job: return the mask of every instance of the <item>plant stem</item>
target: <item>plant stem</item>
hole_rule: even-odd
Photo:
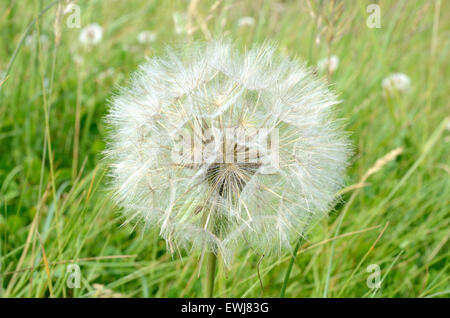
[[[212,298],[214,293],[215,275],[217,261],[217,257],[215,253],[213,252],[207,252],[207,274],[206,281],[207,287],[206,285],[207,294],[206,294],[208,298]]]
[[[280,294],[280,298],[284,298],[285,297],[285,293],[289,279],[292,269],[296,256],[300,246],[303,241],[303,237],[301,236],[298,240],[294,249],[293,254],[290,260],[286,273],[285,277]]]

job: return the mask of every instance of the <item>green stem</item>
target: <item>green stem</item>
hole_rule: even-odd
[[[301,236],[298,240],[294,249],[293,254],[290,260],[286,273],[285,277],[280,294],[280,298],[284,298],[285,297],[285,293],[289,279],[292,269],[296,256],[300,246],[303,241],[303,237]]]
[[[212,298],[214,293],[215,275],[216,270],[217,258],[216,254],[213,252],[207,252],[207,274],[206,281],[207,287],[206,285],[207,294],[206,294],[208,298]]]

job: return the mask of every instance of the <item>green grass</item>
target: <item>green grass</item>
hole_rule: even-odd
[[[81,8],[81,25],[96,22],[105,28],[103,41],[90,52],[85,52],[77,42],[80,29],[68,28],[62,18],[60,43],[56,46],[54,33],[57,4],[44,11],[52,2],[48,0],[8,1],[0,2],[0,70],[11,68],[0,91],[0,297],[100,297],[99,285],[127,297],[197,297],[203,295],[204,266],[198,268],[198,251],[170,256],[156,229],[143,233],[122,226],[120,212],[110,199],[105,168],[101,161],[107,132],[103,120],[108,98],[117,85],[126,84],[129,76],[146,57],[161,54],[165,46],[226,34],[243,48],[269,39],[278,44],[280,53],[298,57],[313,67],[321,57],[334,54],[340,57],[339,69],[328,79],[343,101],[337,115],[344,119],[355,147],[345,192],[331,215],[313,226],[295,258],[285,292],[286,297],[448,297],[450,293],[449,243],[450,199],[449,65],[450,5],[449,1],[376,1],[381,7],[381,29],[369,29],[366,24],[368,2],[347,1],[331,10],[331,2],[313,2],[316,17],[321,16],[321,26],[309,15],[307,1],[221,1],[216,7],[213,0],[202,2],[193,11],[193,36],[174,33],[172,12],[188,12],[188,1],[77,1]],[[291,254],[261,259],[250,250],[243,249],[229,270],[221,266],[216,282],[216,295],[222,297],[279,297],[291,258]],[[413,80],[410,93],[387,100],[382,95],[381,80],[392,72],[404,72]],[[371,264],[379,264],[381,271],[381,289],[370,290],[365,282],[371,273],[365,270]],[[81,288],[68,288],[68,264],[81,266]],[[25,32],[48,35],[49,42],[39,47],[26,47]],[[137,44],[136,34],[145,29],[156,31],[159,37],[152,45]],[[367,177],[366,172],[382,157],[398,147],[400,153]],[[237,21],[240,16],[253,16],[257,23],[252,27],[238,28]],[[84,63],[77,65],[74,56],[82,56]],[[277,10],[284,3],[284,11]]]

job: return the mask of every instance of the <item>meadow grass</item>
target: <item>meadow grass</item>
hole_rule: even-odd
[[[186,251],[179,255],[170,255],[156,228],[143,233],[121,225],[120,211],[111,201],[106,167],[101,160],[107,129],[103,120],[109,98],[119,85],[125,85],[130,75],[145,58],[162,54],[165,45],[178,45],[224,35],[233,39],[242,49],[269,40],[277,44],[279,53],[299,58],[312,67],[321,58],[331,55],[339,56],[340,64],[335,74],[325,76],[342,101],[336,116],[344,119],[355,149],[342,198],[328,217],[312,227],[294,259],[291,254],[263,257],[244,247],[229,269],[221,265],[216,282],[216,297],[279,297],[288,267],[291,272],[285,291],[285,297],[446,297],[450,294],[449,242],[450,200],[450,112],[449,95],[450,3],[446,1],[375,1],[381,8],[381,28],[368,28],[366,7],[371,1],[281,1],[100,1],[76,1],[81,9],[81,27],[94,21],[104,27],[103,42],[87,52],[78,42],[79,28],[68,28],[66,16],[58,15],[59,1],[36,0],[22,1],[8,0],[0,2],[0,70],[9,71],[0,88],[0,297],[97,297],[113,295],[127,297],[197,297],[203,295],[204,266],[198,266],[199,253]],[[383,98],[381,80],[393,72],[403,72],[411,78],[412,86],[409,93]],[[381,270],[381,289],[370,289],[367,284],[370,264],[377,264]],[[66,282],[72,278],[69,264],[78,264],[81,270],[81,288],[69,288]],[[136,37],[142,29],[157,32],[157,41],[146,45],[138,44]],[[188,13],[184,32],[178,34],[174,31],[173,12]],[[47,35],[49,41],[29,46],[26,35]],[[238,26],[238,18],[249,15],[256,20],[253,26]]]

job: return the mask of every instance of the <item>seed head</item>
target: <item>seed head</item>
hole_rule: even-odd
[[[337,56],[333,55],[333,56],[321,59],[318,63],[318,69],[322,72],[328,72],[330,75],[334,73],[337,69],[339,65],[339,59]]]
[[[147,31],[142,31],[137,35],[137,39],[138,43],[143,44],[147,44],[151,43],[155,41],[157,36],[155,32],[149,31],[145,30]]]
[[[348,140],[332,116],[332,109],[338,102],[334,94],[307,69],[296,61],[276,56],[274,47],[268,44],[253,48],[242,54],[227,41],[214,41],[206,44],[195,44],[184,50],[167,49],[165,57],[149,59],[133,76],[130,85],[112,98],[107,119],[111,129],[109,144],[106,153],[111,163],[111,175],[116,201],[123,209],[127,222],[138,221],[147,226],[158,226],[170,249],[191,248],[220,252],[227,263],[239,245],[247,245],[265,254],[276,251],[286,251],[295,239],[302,235],[313,218],[326,214],[332,206],[337,191],[341,186],[348,155]]]
[[[394,73],[385,78],[382,82],[382,87],[385,95],[389,96],[400,93],[404,93],[408,91],[409,90],[411,85],[411,81],[409,77],[406,75],[402,73]]]
[[[99,24],[95,23],[87,25],[85,28],[84,27],[81,31],[79,37],[79,41],[84,45],[88,47],[94,46],[101,42],[103,34],[103,29]]]
[[[246,17],[241,17],[238,21],[238,25],[239,27],[248,26],[253,26],[255,24],[255,20],[254,18],[249,16],[244,16]]]

